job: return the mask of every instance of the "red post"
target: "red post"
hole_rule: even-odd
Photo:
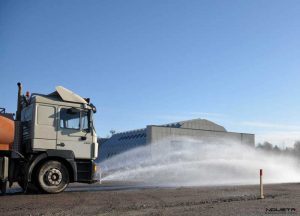
[[[262,179],[263,173],[263,169],[260,169],[260,198],[263,199],[264,199],[263,190],[263,183]]]

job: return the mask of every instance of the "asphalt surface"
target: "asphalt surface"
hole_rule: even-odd
[[[158,187],[128,184],[114,183],[100,185],[98,184],[92,185],[76,184],[70,185],[66,192],[58,194],[23,194],[19,188],[15,187],[9,190],[7,195],[0,197],[0,215],[300,215],[300,184],[296,183],[290,184],[279,184],[265,185],[265,199],[259,199],[259,185],[240,186],[194,187],[162,188]]]

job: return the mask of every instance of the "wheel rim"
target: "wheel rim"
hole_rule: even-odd
[[[62,174],[60,170],[56,168],[52,168],[52,169],[47,170],[44,175],[44,179],[46,184],[50,186],[57,186],[61,183],[62,179]]]

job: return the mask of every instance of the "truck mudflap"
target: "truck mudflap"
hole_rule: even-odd
[[[2,194],[5,194],[6,192],[7,185],[8,179],[9,160],[9,158],[7,157],[0,157],[0,189]]]

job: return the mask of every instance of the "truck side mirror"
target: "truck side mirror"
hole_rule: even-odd
[[[96,107],[91,103],[90,104],[90,105],[92,109],[93,113],[96,113],[97,111]]]

